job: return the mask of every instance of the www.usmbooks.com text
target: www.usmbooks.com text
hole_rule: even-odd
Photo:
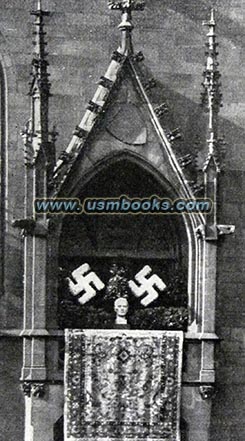
[[[61,198],[55,199],[35,199],[34,204],[35,212],[39,214],[45,213],[48,214],[104,214],[171,214],[194,213],[210,213],[212,210],[212,201],[209,199],[178,199],[173,201],[169,199],[156,196],[152,196],[148,198],[130,198],[124,195],[118,198],[86,198],[83,202],[76,198],[72,199]]]

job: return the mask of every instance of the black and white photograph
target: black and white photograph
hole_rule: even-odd
[[[245,164],[245,0],[0,0],[0,441],[245,441],[245,436]]]

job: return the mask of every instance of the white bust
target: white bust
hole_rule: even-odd
[[[127,323],[126,315],[127,315],[129,304],[128,306],[128,302],[126,298],[121,297],[121,298],[116,299],[114,305],[114,309],[116,313],[116,319],[115,323],[119,325],[126,325]]]

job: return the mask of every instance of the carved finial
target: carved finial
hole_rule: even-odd
[[[33,68],[32,72],[33,80],[31,86],[30,94],[34,93],[33,87],[34,89],[37,85],[40,90],[40,92],[49,95],[50,84],[48,80],[49,75],[47,69],[48,63],[46,59],[47,57],[46,46],[47,44],[45,40],[44,24],[43,17],[51,14],[47,11],[42,11],[42,5],[41,0],[38,0],[37,5],[37,9],[32,11],[30,15],[34,15],[36,18],[34,25],[35,25],[35,29],[34,33],[35,39],[33,42],[34,46],[34,55],[32,63]]]
[[[122,33],[122,37],[121,48],[123,55],[129,55],[133,53],[133,47],[132,42],[131,33],[133,29],[132,18],[132,10],[139,11],[144,10],[145,5],[145,1],[141,0],[113,0],[108,2],[108,7],[113,10],[120,10],[122,13],[122,21],[119,26],[118,26]]]
[[[42,152],[43,160],[43,166],[46,167],[47,174],[51,173],[51,169],[55,160],[55,144],[56,134],[54,129],[51,134],[49,130],[49,107],[50,87],[47,56],[46,47],[47,43],[45,39],[46,32],[44,32],[44,17],[50,15],[49,11],[44,11],[41,0],[35,0],[36,8],[30,12],[35,18],[33,35],[35,36],[33,43],[34,47],[32,63],[32,80],[30,84],[30,89],[29,94],[31,98],[31,117],[27,127],[23,132],[23,136],[25,148],[25,162],[27,166],[34,166],[39,153]]]
[[[33,43],[34,47],[32,63],[32,72],[31,74],[33,78],[30,84],[30,91],[29,93],[32,98],[32,120],[31,124],[33,137],[37,137],[35,141],[35,146],[34,150],[38,152],[41,145],[46,145],[49,141],[49,127],[48,114],[49,108],[50,86],[48,68],[47,54],[46,49],[47,43],[45,39],[46,32],[44,32],[44,17],[50,15],[49,11],[44,11],[41,0],[36,0],[36,9],[32,10],[31,13],[35,18],[33,35],[35,36]]]
[[[207,109],[209,114],[208,135],[207,143],[208,145],[208,156],[204,166],[204,170],[206,169],[210,159],[214,158],[217,165],[217,172],[219,170],[216,147],[217,145],[217,141],[218,121],[217,119],[221,104],[222,95],[220,91],[221,84],[219,80],[221,76],[218,68],[219,64],[217,60],[218,53],[217,50],[218,43],[216,41],[216,35],[215,30],[216,28],[215,13],[213,8],[211,12],[210,20],[202,24],[208,27],[208,41],[206,44],[207,49],[206,54],[207,58],[206,61],[206,66],[203,74],[205,79],[203,83],[204,91],[202,94],[202,103]]]
[[[143,0],[108,0],[108,7],[113,10],[128,10],[132,11],[133,10],[140,11],[144,10],[145,5],[145,1]]]

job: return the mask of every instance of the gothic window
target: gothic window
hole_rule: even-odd
[[[131,328],[156,329],[186,329],[187,322],[187,240],[181,217],[172,215],[126,215],[121,214],[99,215],[84,215],[67,216],[64,221],[60,242],[59,259],[59,265],[62,270],[59,298],[60,327],[111,327],[113,323],[113,304],[120,290],[122,296],[127,296],[129,303],[129,321]],[[84,187],[79,195],[80,200],[90,197],[117,197],[124,195],[133,198],[150,197],[155,194],[162,198],[170,196],[167,191],[152,174],[129,160],[124,159],[114,164],[110,164],[107,168],[100,172]],[[84,306],[79,305],[79,299],[75,297],[69,292],[69,288],[66,284],[66,276],[70,274],[78,267],[84,263],[88,264],[93,271],[103,280],[104,288],[99,294]],[[130,291],[128,282],[133,279],[145,266],[149,266],[154,274],[161,278],[166,287],[152,303],[145,307],[141,303]]]

